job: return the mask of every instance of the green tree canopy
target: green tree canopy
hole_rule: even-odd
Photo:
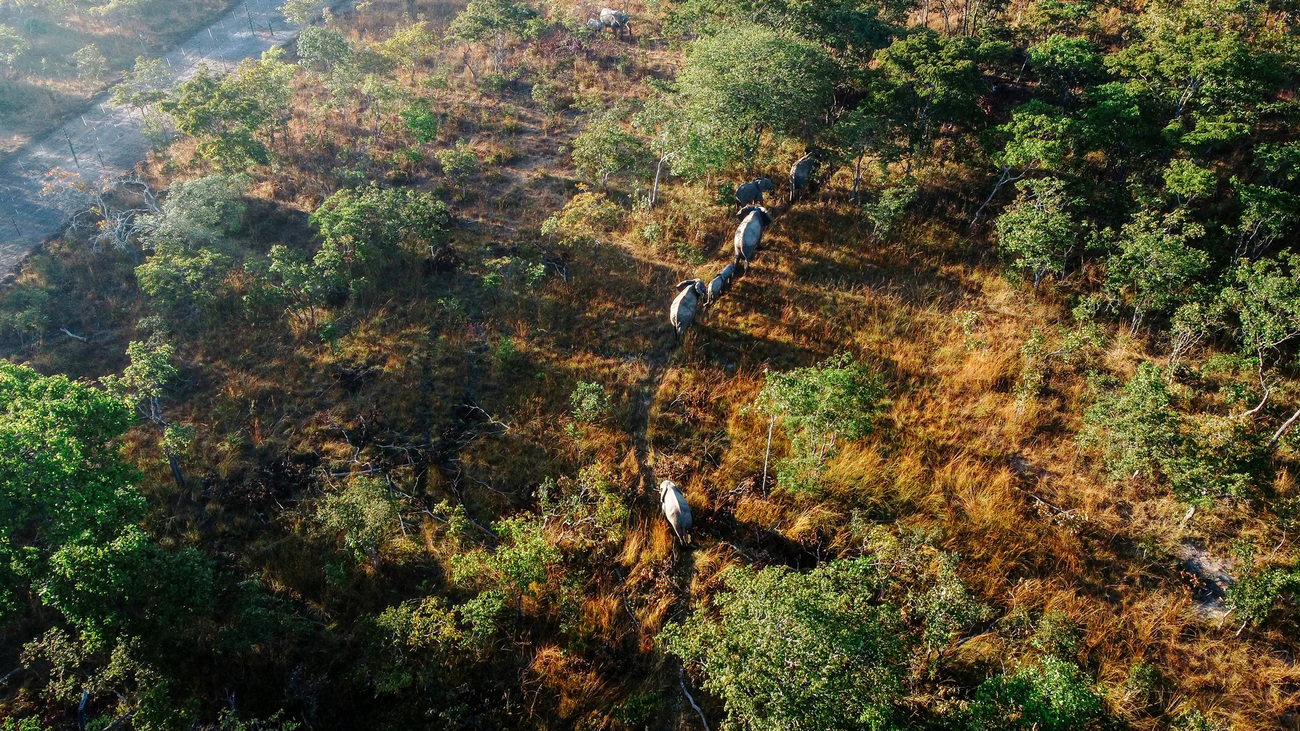
[[[725,152],[727,162],[752,163],[762,137],[768,132],[811,140],[822,123],[833,98],[835,72],[833,63],[819,45],[757,25],[735,22],[717,35],[701,39],[692,46],[677,79],[678,104],[682,117],[682,155],[690,155],[693,146],[716,147]],[[704,138],[699,143],[691,140],[692,136]]]
[[[997,218],[995,225],[999,245],[1017,268],[1031,272],[1035,290],[1048,272],[1060,276],[1064,272],[1067,260],[1078,244],[1079,224],[1070,210],[1079,202],[1065,193],[1063,183],[1055,177],[1021,181],[1016,185],[1020,192],[1015,202]]]

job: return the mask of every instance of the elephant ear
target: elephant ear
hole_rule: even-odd
[[[739,219],[743,219],[751,212],[756,209],[754,206],[746,206],[741,208],[738,212],[736,216]]]
[[[692,286],[700,280],[697,279],[690,280],[685,280],[678,283],[675,287],[675,291],[680,291],[685,288]]]

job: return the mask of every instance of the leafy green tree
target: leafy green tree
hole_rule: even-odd
[[[1118,391],[1101,393],[1094,405],[1084,413],[1085,427],[1077,439],[1082,446],[1101,448],[1108,476],[1115,481],[1127,479],[1143,473],[1153,476],[1160,464],[1172,458],[1181,445],[1183,418],[1175,409],[1163,372],[1150,362],[1143,362],[1134,376]]]
[[[446,240],[451,219],[445,205],[430,194],[410,189],[381,189],[373,182],[364,188],[340,190],[325,200],[312,215],[312,221],[318,228],[325,247],[331,248],[346,261],[356,261],[368,266],[376,266],[403,246],[414,252],[431,253],[434,247]]]
[[[376,563],[379,550],[397,534],[399,527],[399,507],[384,481],[364,476],[352,479],[344,489],[327,495],[318,506],[317,517],[321,532],[339,536],[345,548],[358,559],[365,557]]]
[[[822,47],[796,37],[780,34],[766,27],[741,22],[732,24],[715,36],[703,38],[692,45],[677,79],[678,106],[683,117],[683,156],[692,154],[692,146],[715,147],[725,151],[727,162],[741,161],[751,167],[764,133],[771,132],[811,140],[833,99],[834,66]],[[692,137],[704,138],[697,142]]]
[[[314,19],[317,14],[322,12],[323,8],[326,4],[325,0],[286,0],[286,2],[278,8],[284,16],[287,21],[299,26],[305,26]]]
[[[1236,556],[1240,569],[1235,581],[1227,589],[1226,604],[1237,612],[1243,623],[1264,623],[1278,603],[1279,599],[1287,599],[1293,602],[1300,597],[1300,568],[1289,562],[1274,562],[1270,560],[1260,564],[1252,548],[1243,547]]]
[[[1074,91],[1092,84],[1104,77],[1105,71],[1102,57],[1090,41],[1085,38],[1054,34],[1043,41],[1032,46],[1027,50],[1029,62],[1040,76],[1057,94],[1057,103],[1064,108],[1068,105]]]
[[[978,222],[982,213],[1005,184],[1016,181],[1035,171],[1059,171],[1073,150],[1076,134],[1074,123],[1055,108],[1034,100],[1013,110],[1011,120],[997,129],[997,137],[1003,140],[1002,149],[992,157],[1001,170],[998,179],[989,195],[977,210],[971,221],[972,227]]]
[[[497,632],[500,614],[513,605],[518,615],[522,615],[524,598],[541,599],[555,589],[551,568],[560,563],[561,554],[548,538],[544,524],[533,516],[521,515],[496,523],[495,529],[501,540],[493,551],[480,548],[454,557],[452,563],[453,578],[459,584],[478,589],[479,594],[459,607],[461,614],[472,625],[474,640],[484,642]]]
[[[1079,224],[1070,211],[1079,201],[1066,195],[1063,182],[1055,178],[1044,178],[1032,180],[1024,180],[1016,185],[1020,191],[1016,201],[996,219],[995,225],[999,246],[1011,257],[1016,268],[1030,271],[1035,291],[1045,275],[1051,273],[1060,276],[1064,273],[1067,260],[1077,246]]]
[[[1276,42],[1256,30],[1249,30],[1239,17],[1234,19],[1231,4],[1191,3],[1154,3],[1146,5],[1136,24],[1141,38],[1107,59],[1109,65],[1134,92],[1156,105],[1167,124],[1166,133],[1172,143],[1190,148],[1224,143],[1246,134],[1267,97],[1287,83],[1288,58],[1276,46]]]
[[[572,415],[575,420],[586,423],[592,423],[608,415],[611,408],[610,399],[603,386],[597,382],[579,381],[570,398]]]
[[[1034,665],[1023,667],[1014,673],[997,675],[980,685],[971,704],[969,729],[982,729],[1040,731],[1077,731],[1103,728],[1105,719],[1103,699],[1076,664],[1048,655]]]
[[[619,118],[613,112],[594,116],[572,142],[572,156],[579,173],[591,180],[599,183],[604,190],[608,190],[608,179],[614,173],[631,168],[639,161],[642,144],[638,137],[624,130]]]
[[[308,26],[302,30],[297,39],[298,54],[302,64],[308,68],[324,66],[327,72],[332,72],[339,68],[350,64],[353,60],[354,52],[346,37],[337,29],[314,26]]]
[[[945,124],[969,126],[979,113],[978,99],[983,90],[979,70],[976,64],[976,48],[968,38],[942,37],[932,30],[926,29],[906,35],[878,53],[879,69],[888,102],[888,118],[901,136],[913,156],[926,156],[926,146],[938,128]]]
[[[893,705],[902,700],[909,645],[905,623],[897,605],[875,601],[888,577],[873,560],[862,558],[830,562],[802,575],[779,566],[757,571],[747,567],[728,568],[721,577],[727,590],[714,597],[711,611],[699,611],[683,624],[668,624],[660,637],[667,651],[698,667],[705,677],[704,687],[724,700],[728,714],[726,729],[761,728],[779,730],[814,728],[888,729]]]
[[[299,68],[295,65],[284,61],[284,48],[275,47],[264,52],[259,59],[244,59],[232,74],[223,78],[222,84],[252,99],[259,108],[259,113],[248,120],[262,122],[254,129],[266,134],[270,145],[274,146],[276,130],[285,130],[291,117],[291,103],[293,96],[293,81]]]
[[[83,47],[74,53],[72,58],[76,66],[79,80],[95,87],[102,82],[107,72],[107,59],[95,44],[90,44]]]
[[[447,31],[450,35],[466,43],[481,43],[487,45],[496,69],[504,71],[506,50],[511,38],[529,37],[534,31],[534,24],[537,14],[530,6],[516,0],[470,0],[464,10],[454,18]]]
[[[6,24],[0,23],[0,58],[4,59],[6,79],[12,74],[15,61],[31,46],[28,40],[14,28]]]
[[[794,455],[778,464],[778,480],[793,489],[810,489],[815,487],[822,465],[834,452],[839,440],[853,441],[866,435],[872,430],[876,418],[883,409],[885,390],[881,377],[848,354],[840,354],[816,366],[769,374],[756,402],[758,408],[775,419],[780,418],[792,444]]]
[[[467,185],[472,176],[478,172],[481,166],[478,156],[468,145],[464,139],[459,139],[454,147],[442,149],[434,153],[443,171],[457,186],[462,197],[465,195]]]
[[[1209,258],[1205,252],[1190,246],[1189,242],[1204,237],[1205,229],[1200,224],[1188,221],[1186,211],[1180,209],[1164,215],[1148,210],[1140,211],[1122,230],[1116,242],[1118,251],[1107,260],[1106,290],[1113,299],[1132,308],[1131,330],[1136,332],[1146,315],[1153,313],[1168,313],[1189,298],[1194,284],[1209,269]]]
[[[199,140],[196,154],[215,163],[219,169],[229,172],[243,171],[254,165],[267,164],[270,160],[266,146],[256,136],[257,131],[269,125],[273,116],[250,91],[228,81],[236,77],[229,76],[215,77],[206,65],[201,65],[195,75],[179,86],[172,97],[162,103],[161,109],[171,116],[178,130]]]
[[[205,312],[224,295],[226,281],[231,268],[231,257],[221,249],[222,243],[239,227],[245,207],[241,197],[248,180],[240,176],[213,175],[173,184],[159,212],[141,217],[142,243],[151,256],[136,269],[136,277],[142,290],[173,316],[195,317]]]
[[[1213,195],[1217,184],[1213,171],[1201,167],[1191,160],[1181,159],[1176,159],[1171,161],[1164,174],[1164,179],[1167,190],[1177,196],[1180,204],[1194,198],[1204,198]]]
[[[136,109],[143,114],[145,110],[166,98],[171,78],[162,58],[148,59],[140,55],[135,61],[134,67],[125,73],[122,82],[112,87],[111,101],[115,104],[126,106]]]
[[[951,557],[926,546],[896,538],[877,527],[864,538],[868,556],[826,562],[809,572],[799,574],[781,566],[757,570],[744,566],[725,569],[721,576],[725,588],[683,623],[668,623],[659,637],[665,649],[704,675],[704,686],[723,700],[728,714],[723,729],[893,729],[893,707],[903,699],[908,668],[922,649],[944,647],[982,614],[954,573]]]
[[[1084,415],[1084,427],[1077,439],[1081,446],[1101,449],[1108,477],[1116,482],[1144,474],[1151,478],[1163,476],[1179,499],[1196,505],[1224,495],[1250,496],[1264,471],[1260,443],[1240,419],[1208,417],[1188,418],[1176,410],[1164,370],[1144,361],[1133,377],[1118,390],[1102,392]]]
[[[131,411],[115,397],[61,376],[45,377],[28,368],[0,360],[0,506],[0,617],[10,618],[19,607],[30,580],[42,580],[49,573],[48,560],[65,545],[100,544],[112,541],[122,527],[143,518],[144,502],[132,485],[138,474],[122,461],[113,442],[131,424]]]
[[[420,21],[397,30],[385,41],[372,45],[371,49],[407,72],[409,81],[414,84],[416,71],[420,62],[434,50],[435,38],[427,21]]]
[[[49,577],[41,584],[40,595],[44,603],[59,610],[77,629],[82,641],[91,649],[110,647],[119,639],[127,637],[147,638],[153,644],[190,633],[193,623],[210,615],[214,608],[212,569],[202,555],[191,547],[173,553],[152,542],[138,526],[128,526],[109,543],[65,545],[51,557]]]
[[[163,451],[178,487],[185,488],[185,480],[179,462],[178,454],[193,438],[192,428],[170,423],[165,419],[161,405],[163,391],[168,382],[174,379],[178,372],[171,362],[174,346],[151,339],[145,342],[133,341],[128,345],[127,352],[130,362],[121,376],[104,376],[101,381],[107,390],[120,398],[130,407],[135,408],[142,417],[157,427],[161,431]]]

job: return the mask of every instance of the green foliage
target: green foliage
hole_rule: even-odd
[[[107,59],[95,44],[90,44],[81,48],[73,54],[72,58],[77,68],[78,79],[85,83],[96,85],[102,82],[107,73]]]
[[[839,354],[816,366],[797,369],[784,373],[769,373],[756,403],[762,411],[779,416],[792,438],[799,434],[808,434],[814,443],[830,449],[838,438],[850,441],[861,438],[871,431],[876,417],[882,411],[885,388],[880,376],[848,354]]]
[[[631,168],[639,162],[642,143],[638,137],[624,130],[621,121],[621,115],[613,112],[592,116],[587,125],[572,141],[572,157],[578,172],[592,182],[598,182],[603,189],[607,189],[609,177],[614,173]]]
[[[942,124],[969,126],[979,113],[977,102],[983,86],[975,59],[975,47],[969,38],[945,37],[928,29],[903,36],[879,53],[879,69],[884,85],[881,91],[887,106],[887,122],[905,141],[906,146],[916,155],[927,155],[926,144]]]
[[[477,155],[468,145],[464,139],[459,139],[454,147],[441,149],[434,153],[443,171],[458,187],[463,195],[470,179],[480,170],[481,164]]]
[[[915,180],[911,178],[905,178],[895,185],[881,190],[874,199],[862,202],[862,209],[873,225],[872,235],[878,239],[886,239],[901,220],[906,210],[918,198],[919,188]]]
[[[447,238],[450,216],[445,205],[429,193],[408,189],[381,189],[373,182],[364,188],[340,190],[325,200],[312,215],[311,220],[318,228],[323,241],[322,252],[327,251],[347,262],[356,261],[368,267],[378,266],[393,256],[400,247],[415,253],[429,253]],[[318,254],[317,265],[322,263]]]
[[[607,416],[611,409],[611,401],[602,384],[595,382],[579,381],[572,393],[570,398],[572,415],[575,420],[585,423],[593,423]]]
[[[212,570],[206,560],[192,547],[173,553],[151,542],[139,527],[128,526],[111,542],[99,544],[75,544],[62,546],[50,559],[50,574],[40,585],[39,593],[44,604],[59,610],[79,631],[82,640],[91,649],[106,647],[123,637],[142,637],[153,643],[160,643],[192,630],[193,623],[213,612]]]
[[[1072,90],[1088,85],[1102,77],[1104,73],[1103,59],[1091,42],[1085,38],[1054,33],[1043,41],[1027,48],[1028,60],[1043,80],[1057,92],[1060,102],[1064,104]]]
[[[431,112],[426,104],[413,104],[402,109],[399,113],[407,128],[418,142],[427,144],[436,140],[438,135],[440,125],[438,116]]]
[[[448,34],[465,42],[487,44],[497,69],[503,69],[506,47],[511,37],[528,37],[537,31],[537,13],[529,6],[516,0],[470,0],[462,12],[455,17],[448,27]]]
[[[112,441],[126,430],[132,415],[121,401],[101,391],[70,381],[63,376],[45,377],[28,368],[0,360],[0,496],[0,618],[17,609],[26,583],[45,579],[48,560],[65,546],[101,545],[112,540],[124,526],[142,518],[144,503],[131,484],[138,476],[120,457]]]
[[[613,228],[623,219],[624,211],[618,205],[604,196],[584,189],[567,202],[562,210],[548,217],[541,226],[541,233],[545,236],[557,236],[565,243],[594,243],[599,232]]]
[[[300,63],[307,68],[317,68],[324,67],[326,71],[331,72],[352,63],[354,52],[345,36],[337,29],[318,26],[308,26],[302,30],[297,39],[297,46]]]
[[[371,680],[378,693],[398,693],[414,687],[426,688],[440,680],[446,658],[462,644],[465,638],[457,626],[455,614],[440,597],[430,596],[388,608],[370,621],[380,649],[381,660],[377,667],[370,670]]]
[[[908,664],[921,648],[946,646],[957,631],[982,614],[954,573],[952,558],[923,545],[901,541],[876,528],[863,543],[870,553],[859,558],[826,562],[806,574],[780,567],[757,570],[747,567],[731,567],[721,574],[726,588],[683,623],[668,623],[660,637],[666,651],[697,667],[704,677],[704,687],[722,699],[728,712],[723,729],[892,728],[893,707],[903,699]]]
[[[1252,261],[1243,260],[1224,277],[1228,285],[1220,294],[1220,301],[1238,320],[1240,327],[1237,331],[1239,341],[1245,351],[1259,358],[1261,366],[1271,360],[1276,360],[1278,348],[1300,334],[1300,255],[1290,252],[1284,252],[1277,257]]]
[[[520,515],[500,521],[495,527],[500,541],[494,550],[478,549],[453,557],[452,574],[456,582],[480,589],[478,595],[460,606],[459,611],[472,627],[475,641],[484,642],[499,630],[498,620],[502,612],[513,604],[520,613],[524,597],[539,598],[552,589],[550,568],[560,562],[561,554],[548,538],[544,523],[533,516]]]
[[[1063,275],[1067,261],[1077,245],[1079,224],[1070,211],[1080,201],[1066,195],[1063,182],[1055,178],[1043,178],[1018,182],[1019,194],[1015,202],[997,218],[995,224],[999,245],[1017,268],[1031,272],[1033,285],[1036,290],[1045,274]]]
[[[172,96],[162,104],[162,110],[170,115],[179,131],[199,139],[196,156],[213,162],[222,171],[243,171],[254,165],[269,163],[267,147],[255,135],[270,123],[272,113],[261,104],[257,98],[233,82],[235,75],[214,76],[205,64],[193,76],[180,85]]]
[[[365,558],[375,561],[381,548],[395,537],[399,529],[399,506],[384,482],[375,478],[362,476],[354,478],[341,490],[326,495],[317,508],[316,520],[322,533],[338,537],[346,550],[359,560]]]
[[[970,729],[1069,731],[1102,727],[1105,719],[1102,696],[1093,689],[1089,680],[1077,666],[1065,660],[1049,656],[1041,659],[1037,665],[1024,667],[1013,673],[996,676],[980,684],[970,708]]]
[[[415,72],[420,62],[434,50],[435,38],[427,21],[421,20],[406,27],[398,29],[385,41],[373,45],[369,48],[407,72],[410,80],[414,81]]]
[[[1241,420],[1210,417],[1188,418],[1176,410],[1163,370],[1145,361],[1133,377],[1119,390],[1101,393],[1084,415],[1084,428],[1077,439],[1082,446],[1101,448],[1109,478],[1118,481],[1144,474],[1150,477],[1164,475],[1177,498],[1192,503],[1201,503],[1225,495],[1250,495],[1259,481],[1261,444]]]
[[[1125,304],[1133,310],[1132,327],[1135,331],[1146,315],[1168,313],[1190,298],[1195,283],[1210,267],[1207,253],[1188,245],[1206,234],[1204,226],[1187,220],[1186,212],[1180,209],[1164,215],[1148,210],[1141,211],[1125,226],[1115,243],[1119,251],[1107,260],[1106,290],[1115,301]]]
[[[1061,114],[1060,110],[1035,100],[1015,108],[1010,121],[997,128],[997,135],[1003,142],[1002,149],[994,155],[994,161],[1006,171],[1018,171],[1021,175],[1034,170],[1060,170],[1073,151],[1076,141],[1075,122]]]
[[[1167,190],[1183,199],[1202,198],[1211,196],[1215,192],[1217,181],[1213,171],[1200,167],[1194,161],[1183,159],[1176,159],[1171,161],[1164,174],[1164,179]]]
[[[1226,604],[1234,610],[1243,621],[1258,624],[1266,621],[1280,599],[1288,599],[1293,603],[1300,599],[1300,567],[1284,562],[1258,562],[1252,547],[1243,543],[1236,552],[1240,569],[1235,581],[1227,588]]]
[[[832,101],[834,72],[832,62],[821,47],[788,34],[782,34],[765,27],[735,21],[716,35],[694,42],[677,77],[677,94],[672,104],[680,111],[669,122],[674,171],[692,177],[734,162],[752,163],[764,131],[810,139],[819,118]]]
[[[630,512],[607,468],[600,464],[593,464],[583,468],[576,479],[562,478],[558,481],[546,480],[539,490],[539,500],[545,522],[561,531],[561,542],[582,548],[617,545],[623,540],[625,523]]]
[[[142,56],[136,59],[134,67],[124,74],[122,82],[112,87],[111,101],[115,104],[127,106],[142,110],[163,100],[166,96],[171,79],[162,58],[148,59]]]
[[[301,26],[305,26],[314,19],[317,14],[321,12],[325,4],[325,0],[286,0],[286,2],[278,8],[288,22]]]
[[[153,298],[159,309],[174,314],[198,315],[225,294],[225,282],[233,262],[220,245],[229,235],[238,229],[245,207],[241,197],[248,180],[242,177],[216,175],[173,184],[160,212],[142,217],[142,245],[153,253],[135,271],[142,290]]]

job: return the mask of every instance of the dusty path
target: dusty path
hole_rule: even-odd
[[[138,112],[109,104],[107,92],[94,100],[84,113],[14,153],[0,167],[0,272],[12,269],[28,251],[59,230],[73,211],[42,195],[43,180],[50,171],[74,172],[87,182],[128,172],[145,157],[151,147]],[[294,39],[300,28],[287,23],[278,9],[284,0],[244,0],[212,24],[195,33],[162,57],[178,82],[190,77],[203,62],[215,68],[231,68],[243,59],[257,56],[272,47]]]

